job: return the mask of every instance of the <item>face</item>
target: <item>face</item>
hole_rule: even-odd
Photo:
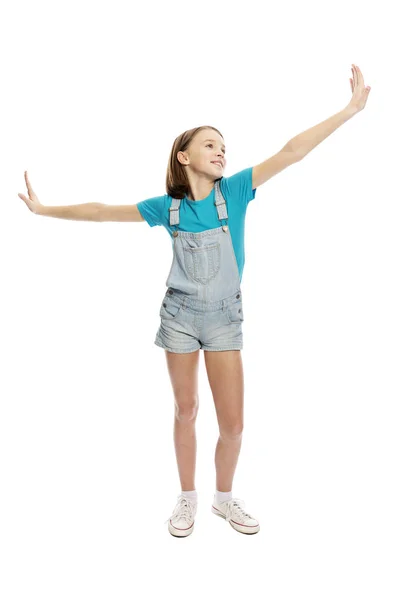
[[[178,158],[182,164],[187,165],[194,171],[209,174],[215,179],[220,178],[223,174],[224,169],[226,165],[225,152],[225,146],[223,138],[214,130],[210,129],[203,129],[194,137],[187,151],[178,153]],[[214,162],[222,162],[221,166]]]

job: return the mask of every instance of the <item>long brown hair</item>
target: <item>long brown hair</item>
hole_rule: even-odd
[[[177,157],[177,152],[187,150],[188,147],[196,134],[203,129],[213,129],[223,138],[222,134],[215,127],[209,126],[201,126],[186,131],[179,135],[175,140],[172,147],[169,158],[168,163],[166,179],[166,186],[167,194],[175,198],[183,199],[185,195],[190,193],[192,195],[185,167],[180,163]]]

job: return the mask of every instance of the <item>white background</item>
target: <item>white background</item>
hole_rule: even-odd
[[[146,599],[178,593],[192,598],[347,599],[399,599],[399,337],[400,331],[398,145],[398,32],[392,2],[331,4],[312,2],[240,2],[13,2],[1,8],[1,305],[0,540],[2,572],[0,594],[3,599]],[[242,281],[244,320],[245,421],[242,447],[232,491],[262,525],[258,535],[243,536],[210,512],[215,485],[214,453],[219,431],[201,351],[196,484],[200,500],[194,533],[182,541],[169,535],[166,524],[180,491],[173,441],[173,398],[164,351],[153,343],[173,252],[167,230],[142,223],[82,222],[33,215],[17,194],[25,193],[24,170],[43,205],[62,205],[83,203],[130,204],[165,193],[166,164],[174,139],[186,129],[212,124],[222,132],[227,147],[225,177],[259,163],[280,150],[288,140],[341,110],[350,102],[351,62],[359,65],[371,90],[367,106],[300,161],[259,187],[246,218],[246,262]]]

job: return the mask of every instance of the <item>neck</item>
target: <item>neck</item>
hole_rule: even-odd
[[[204,179],[196,178],[194,181],[193,178],[189,177],[190,188],[193,194],[193,198],[189,193],[187,196],[190,200],[196,201],[204,199],[209,196],[214,186],[214,181],[209,179]]]

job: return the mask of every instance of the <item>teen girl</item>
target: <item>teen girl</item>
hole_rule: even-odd
[[[243,425],[243,371],[240,351],[243,347],[242,324],[244,317],[241,281],[245,259],[244,246],[244,225],[248,203],[255,198],[256,189],[277,173],[300,160],[341,125],[364,108],[370,89],[366,87],[360,69],[352,64],[353,76],[350,80],[352,97],[348,105],[330,118],[293,138],[276,154],[254,167],[247,168],[227,178],[222,175],[226,164],[224,138],[216,128],[209,126],[198,127],[182,133],[175,140],[170,154],[166,180],[166,194],[131,205],[114,206],[95,203],[67,206],[47,207],[42,205],[33,191],[26,173],[25,178],[29,197],[18,194],[35,214],[78,220],[105,221],[146,221],[150,226],[163,225],[170,234],[173,248],[172,265],[166,283],[167,289],[160,308],[160,323],[154,343],[165,351],[175,402],[174,441],[181,488],[177,503],[168,523],[169,533],[181,537],[192,534],[197,508],[197,493],[194,480],[196,452],[195,423],[199,405],[198,380],[199,350],[203,349],[207,374],[215,404],[220,434],[215,452],[216,489],[212,506],[213,513],[226,519],[235,530],[249,535],[260,531],[258,520],[244,510],[244,501],[232,496],[232,484],[241,446]]]

